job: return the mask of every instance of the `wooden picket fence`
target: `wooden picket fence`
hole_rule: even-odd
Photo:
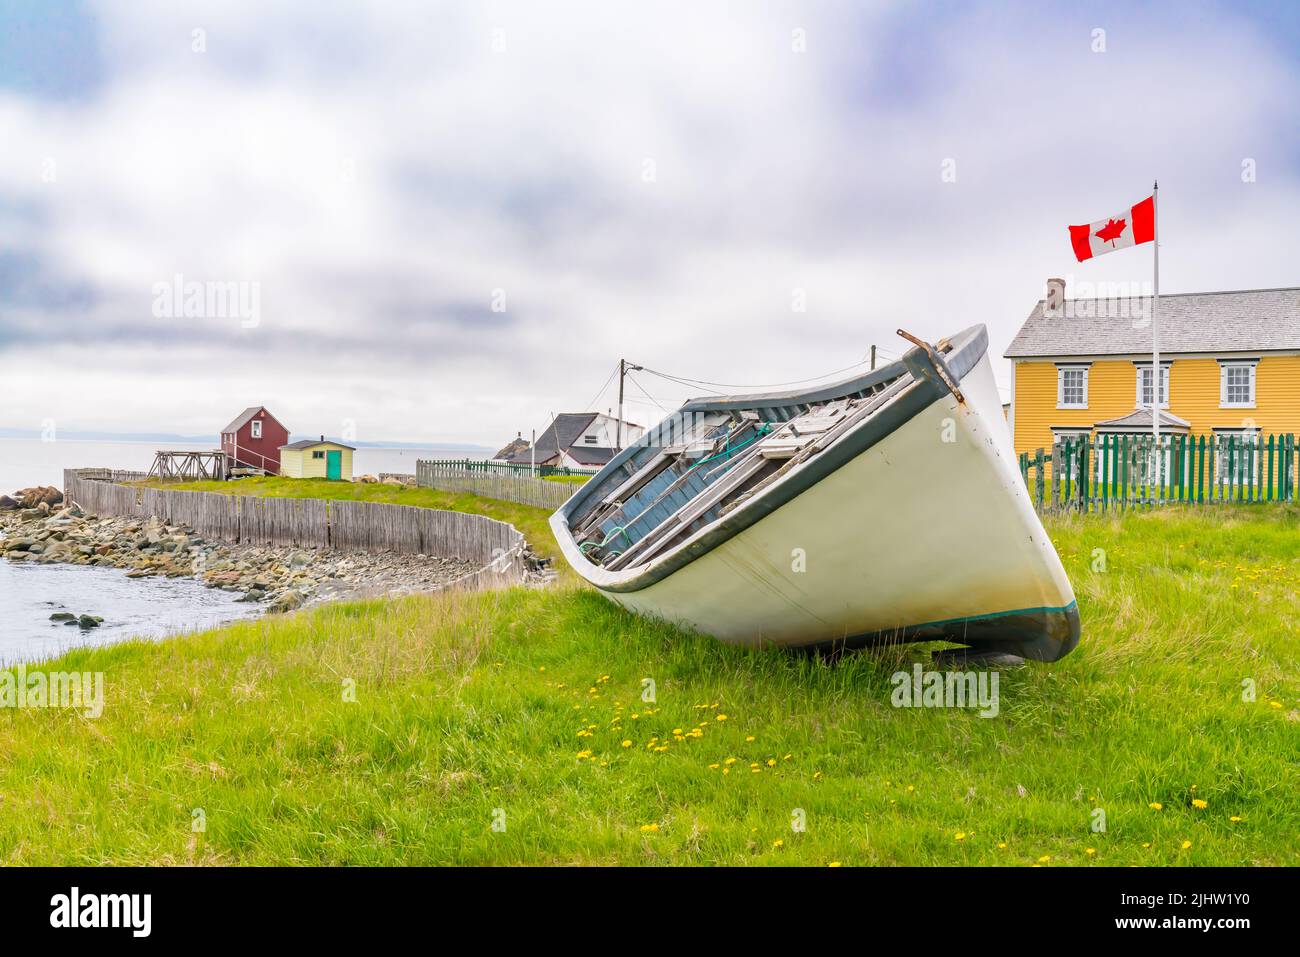
[[[551,510],[557,509],[567,501],[576,490],[575,484],[550,481],[537,477],[525,466],[524,471],[493,471],[480,469],[476,466],[490,463],[475,463],[473,468],[460,470],[455,462],[419,460],[417,464],[417,486],[454,492],[465,492]],[[548,473],[553,475],[572,474],[583,475],[594,474],[558,468]]]
[[[523,582],[527,569],[522,557],[527,542],[513,526],[481,515],[371,502],[246,496],[141,487],[117,483],[142,479],[146,474],[99,469],[64,471],[64,496],[90,514],[117,517],[156,518],[169,524],[188,527],[203,537],[234,543],[433,555],[487,564],[452,584],[458,587],[492,587]]]
[[[1297,501],[1298,460],[1295,435],[1161,436],[1158,452],[1153,435],[1106,434],[1063,438],[1054,444],[1050,453],[1042,449],[1019,455],[1019,469],[1035,505],[1039,510],[1105,511],[1114,508],[1176,504],[1212,504]]]
[[[552,476],[575,477],[591,476],[600,471],[600,467],[578,468],[549,465],[532,465],[528,463],[520,463],[470,459],[466,458],[445,460],[420,460],[431,472],[453,476],[470,475],[486,475],[510,477],[543,477]]]

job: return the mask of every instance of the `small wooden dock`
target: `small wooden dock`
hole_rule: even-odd
[[[227,476],[225,452],[218,450],[190,451],[158,450],[147,477],[171,481],[225,480]]]

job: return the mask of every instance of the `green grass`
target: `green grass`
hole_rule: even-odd
[[[168,640],[71,653],[48,667],[105,671],[107,708],[97,721],[52,710],[3,711],[0,723],[0,860],[17,863],[546,863],[709,864],[1295,865],[1300,863],[1300,714],[1297,510],[1273,507],[1165,511],[1053,519],[1049,527],[1077,588],[1085,630],[1079,648],[1061,663],[1002,672],[1000,714],[890,707],[890,673],[925,658],[921,648],[850,655],[834,665],[776,652],[749,652],[624,613],[592,591],[572,586],[342,604]],[[402,501],[414,493],[365,486],[359,494]],[[1095,807],[1106,811],[1106,832],[1090,831]],[[656,682],[656,703],[641,700],[644,678]],[[1243,679],[1255,681],[1257,701],[1242,701]],[[190,830],[195,808],[203,810],[206,831]],[[790,829],[797,808],[806,814],[806,831]],[[504,812],[505,831],[491,829],[497,808]],[[344,682],[355,682],[355,702],[344,701]]]

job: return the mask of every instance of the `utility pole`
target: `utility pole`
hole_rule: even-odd
[[[623,415],[624,393],[624,382],[626,363],[624,359],[620,358],[619,363],[618,419],[616,427],[616,452],[621,451],[623,442]]]
[[[616,452],[622,450],[624,438],[624,380],[627,372],[642,370],[641,366],[630,363],[620,357],[619,364],[618,416],[616,431],[617,435],[616,442]]]
[[[874,371],[876,367],[876,354],[877,348],[874,343],[870,348],[870,370]]]

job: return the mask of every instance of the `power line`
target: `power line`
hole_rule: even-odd
[[[584,411],[592,408],[596,402],[609,386],[617,372],[617,367],[610,374],[600,389],[585,407]]]
[[[656,399],[648,393],[632,375],[628,372],[627,378],[648,399],[661,409],[667,415],[669,410],[668,410]]]
[[[766,384],[739,384],[714,382],[675,376],[657,371],[648,367],[642,367],[644,371],[664,379],[688,386],[701,386],[715,388],[738,389],[756,389],[775,388],[805,384],[815,382],[833,376],[839,375],[867,364],[869,360],[863,360],[843,368],[806,379]]]

